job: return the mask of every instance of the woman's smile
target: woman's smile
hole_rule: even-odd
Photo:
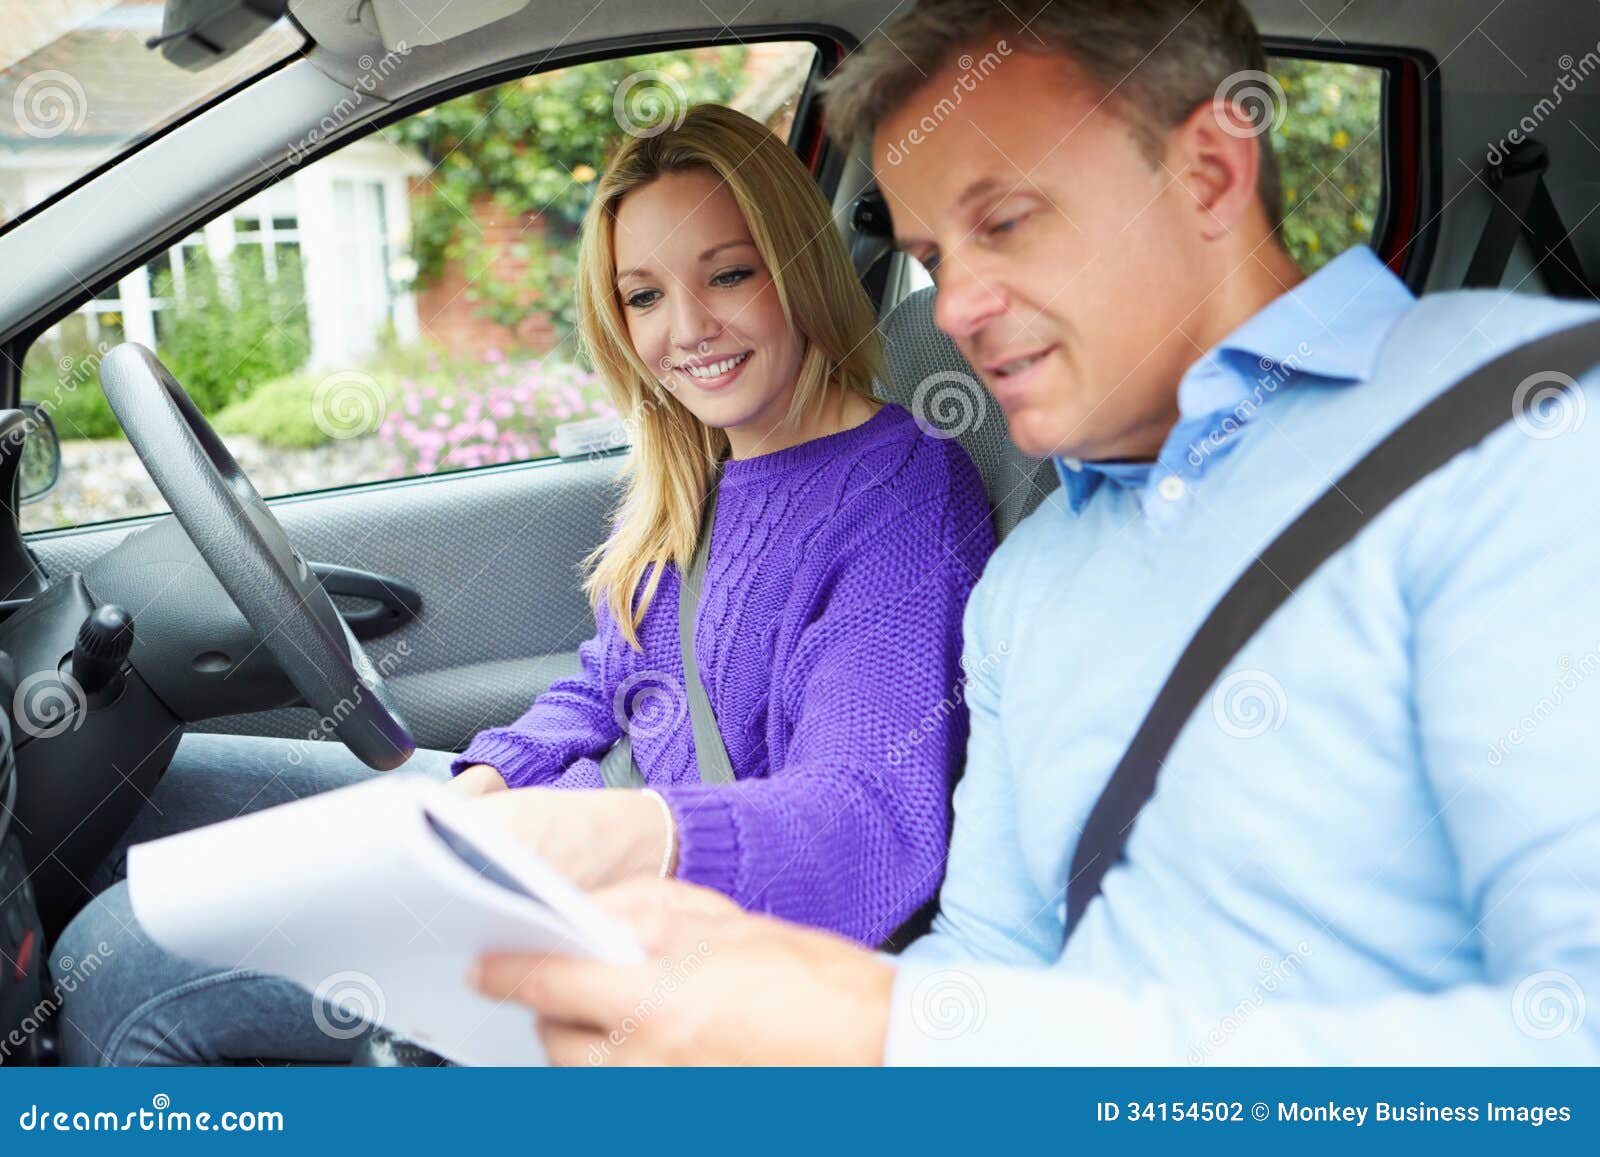
[[[675,368],[697,388],[704,390],[716,390],[727,386],[739,376],[755,351],[748,349],[725,357],[696,359],[692,362],[679,363]]]

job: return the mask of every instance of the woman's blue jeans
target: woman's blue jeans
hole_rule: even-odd
[[[126,847],[378,776],[337,743],[195,733],[187,733],[141,815],[89,885],[100,892],[73,920],[50,955],[60,1007],[59,1024],[64,1063],[75,1065],[200,1065],[281,1061],[347,1063],[372,1030],[345,1011],[286,980],[248,969],[227,969],[193,963],[156,947],[140,928],[131,911],[125,878]],[[446,780],[454,753],[419,748],[404,768]]]

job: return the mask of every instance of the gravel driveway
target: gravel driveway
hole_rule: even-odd
[[[43,498],[22,506],[22,528],[28,532],[163,511],[168,508],[128,443],[120,439],[70,440],[62,443],[63,462],[59,482]],[[311,449],[293,450],[264,447],[252,437],[233,435],[225,441],[259,492],[268,497],[390,477],[393,449],[374,437],[335,442]]]

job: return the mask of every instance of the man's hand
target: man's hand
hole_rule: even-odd
[[[510,789],[496,768],[487,764],[474,764],[465,768],[449,782],[450,789],[470,796],[481,796]]]
[[[474,800],[470,806],[489,821],[499,825],[582,888],[595,888],[639,876],[659,876],[668,844],[668,818],[659,802],[638,791],[529,787],[489,793]]]
[[[641,965],[620,965],[542,954],[499,954],[482,957],[472,983],[488,996],[521,1002],[539,1014],[537,1027],[552,1064],[707,1065],[881,1065],[895,970],[869,951],[836,936],[743,911],[717,892],[672,881],[636,880],[596,894],[601,905],[630,925],[649,958]]]

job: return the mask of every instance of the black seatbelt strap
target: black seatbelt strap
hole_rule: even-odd
[[[1588,298],[1594,295],[1544,178],[1548,167],[1548,153],[1543,143],[1530,139],[1511,146],[1503,159],[1485,166],[1483,179],[1494,194],[1490,214],[1464,280],[1464,288],[1490,288],[1499,286],[1518,237],[1527,237],[1538,270],[1553,294],[1562,297]]]
[[[1251,564],[1213,609],[1188,644],[1093,807],[1073,854],[1067,897],[1066,934],[1069,938],[1100,889],[1105,875],[1122,857],[1133,825],[1155,789],[1158,773],[1188,719],[1230,662],[1278,608],[1326,561],[1411,487],[1515,417],[1550,402],[1548,394],[1522,387],[1535,374],[1542,383],[1559,383],[1558,373],[1575,380],[1600,361],[1600,322],[1590,322],[1555,333],[1497,357],[1441,393],[1389,435],[1298,516]]]

